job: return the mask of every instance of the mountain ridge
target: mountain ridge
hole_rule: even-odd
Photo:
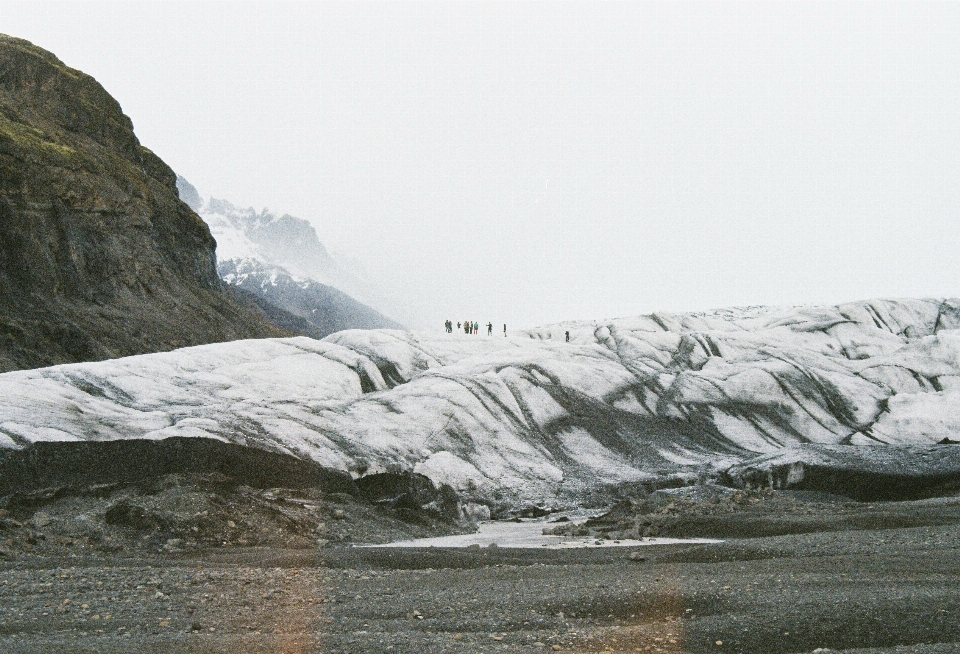
[[[287,214],[277,215],[267,210],[241,209],[227,201],[211,198],[205,201],[196,188],[184,176],[178,175],[176,185],[181,198],[197,211],[209,226],[217,241],[218,273],[228,286],[241,289],[249,296],[256,296],[258,305],[270,315],[274,313],[266,304],[304,320],[307,324],[281,316],[277,324],[298,334],[319,338],[344,329],[403,329],[402,325],[344,291],[343,287],[373,293],[372,286],[331,256],[308,221]]]
[[[307,335],[319,338],[347,329],[403,329],[401,325],[387,318],[373,309],[355,300],[338,289],[309,279],[297,280],[282,268],[265,264],[255,259],[233,259],[218,262],[218,272],[226,284],[254,295],[269,303],[303,319],[314,328],[309,332],[299,332]]]
[[[217,242],[217,259],[221,262],[233,262],[238,265],[245,261],[258,261],[264,265],[282,269],[293,278],[313,281],[334,288],[383,316],[384,321],[375,327],[392,328],[399,323],[388,315],[403,308],[397,299],[386,294],[358,262],[348,257],[332,254],[320,240],[315,228],[309,221],[285,213],[277,215],[266,209],[241,208],[226,200],[211,197],[205,200],[196,188],[182,175],[177,176],[177,186],[182,199],[187,200],[209,226]]]

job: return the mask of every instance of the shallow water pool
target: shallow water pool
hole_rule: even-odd
[[[545,519],[518,521],[493,521],[480,523],[477,533],[407,540],[380,545],[364,545],[360,547],[420,548],[427,547],[463,548],[474,546],[487,547],[492,545],[508,548],[534,548],[557,549],[577,548],[630,547],[682,543],[712,543],[721,541],[709,539],[645,538],[641,540],[598,540],[593,538],[550,535],[544,535],[543,530],[558,524]],[[584,521],[587,517],[582,517],[578,520],[571,520],[573,524]]]

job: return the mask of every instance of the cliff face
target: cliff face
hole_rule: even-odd
[[[282,335],[281,330],[265,323],[224,296],[215,263],[215,242],[204,222],[178,197],[174,172],[139,142],[118,103],[90,76],[67,67],[53,55],[25,41],[0,35],[0,371],[77,361],[102,359],[233,339]]]

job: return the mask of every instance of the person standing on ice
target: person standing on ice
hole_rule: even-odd
[[[503,326],[503,332],[505,338],[507,335],[507,327],[505,323]]]
[[[566,342],[569,342],[570,340],[570,333],[569,331],[565,331],[565,338]]]
[[[473,326],[474,334],[480,333],[479,332],[479,323],[475,321],[474,320]]]
[[[488,336],[491,336],[492,334],[492,323],[490,322],[489,321],[487,325],[488,331]]]

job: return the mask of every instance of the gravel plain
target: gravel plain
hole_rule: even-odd
[[[91,553],[49,557],[17,552],[0,561],[0,651],[14,653],[67,652],[321,652],[328,653],[553,652],[737,652],[763,654],[828,651],[938,654],[960,650],[960,526],[937,525],[897,529],[836,531],[733,540],[712,544],[557,550],[496,548],[438,549],[225,547],[186,553]]]

